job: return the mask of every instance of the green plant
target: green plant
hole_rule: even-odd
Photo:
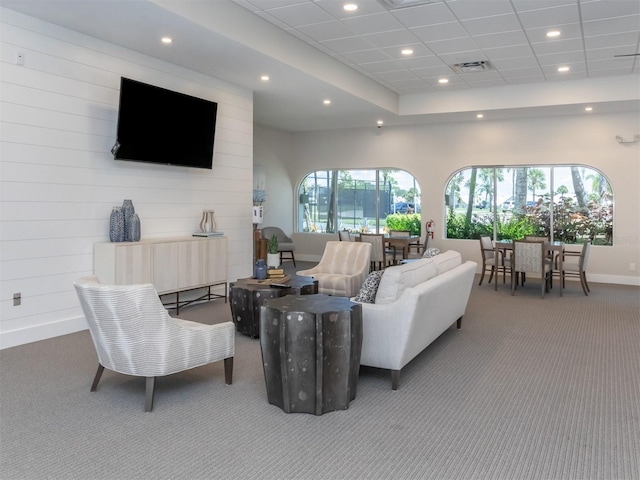
[[[267,246],[267,250],[269,254],[277,254],[278,252],[278,237],[274,233],[268,241]]]
[[[410,231],[412,236],[413,235],[421,236],[421,214],[400,214],[389,214],[386,218],[386,228],[389,230]]]

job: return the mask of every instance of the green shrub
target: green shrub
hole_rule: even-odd
[[[410,231],[412,236],[413,235],[421,236],[421,214],[416,213],[410,214],[403,214],[397,213],[387,215],[386,220],[386,226],[388,230]]]

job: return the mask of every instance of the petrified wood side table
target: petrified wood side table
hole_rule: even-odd
[[[316,415],[347,408],[356,395],[362,344],[362,309],[360,304],[352,302],[347,298],[316,294],[303,296],[288,296],[266,301],[261,308],[260,340],[267,393],[269,403],[278,406],[288,413],[312,413]]]
[[[309,276],[303,276],[293,275],[286,283],[290,288],[273,288],[267,283],[262,284],[250,283],[250,279],[239,279],[235,282],[231,283],[229,293],[232,318],[238,332],[248,335],[252,338],[257,338],[260,333],[259,319],[260,307],[265,300],[277,298],[287,295],[309,295],[318,293],[318,281]]]

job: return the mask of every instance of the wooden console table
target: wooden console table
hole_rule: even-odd
[[[101,242],[94,245],[94,273],[102,283],[120,285],[147,283],[153,284],[161,297],[171,294],[176,294],[176,301],[164,305],[174,306],[178,314],[180,307],[198,300],[227,297],[227,237],[180,237],[172,238],[145,239],[139,242]],[[207,289],[207,293],[194,300],[180,300],[180,293],[198,289]],[[224,294],[211,293],[211,287],[224,287]]]

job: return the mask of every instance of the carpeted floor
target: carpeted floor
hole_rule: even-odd
[[[233,385],[225,387],[222,362],[156,380],[154,412],[143,413],[144,380],[106,371],[95,394],[88,391],[98,362],[87,331],[0,351],[0,479],[487,479],[560,479],[627,480],[640,479],[640,291],[637,287],[591,284],[592,293],[585,298],[578,283],[569,283],[562,299],[554,292],[540,300],[537,281],[532,280],[513,297],[503,285],[495,292],[492,285],[474,286],[461,330],[449,329],[403,370],[399,391],[391,391],[388,372],[361,367],[357,396],[348,409],[323,415],[287,414],[267,403],[258,341],[237,334]],[[218,300],[181,309],[181,317],[208,323],[230,320],[229,305]]]

